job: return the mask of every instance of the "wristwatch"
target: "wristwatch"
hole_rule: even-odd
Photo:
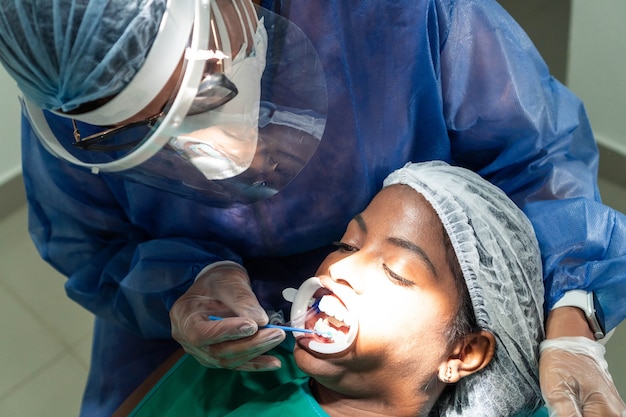
[[[558,308],[567,306],[576,307],[582,310],[585,315],[590,328],[597,340],[603,339],[605,335],[604,316],[600,305],[596,298],[595,293],[582,290],[572,290],[565,293],[565,295],[554,305],[553,310]]]

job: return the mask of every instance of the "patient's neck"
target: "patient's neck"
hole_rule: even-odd
[[[396,385],[397,390],[389,390],[387,384],[383,384],[375,391],[358,393],[353,392],[348,395],[329,388],[312,378],[310,385],[313,396],[324,410],[332,417],[341,417],[354,416],[365,417],[382,416],[405,417],[427,416],[441,393],[444,387],[437,379],[419,387],[410,387],[411,384],[401,383]]]

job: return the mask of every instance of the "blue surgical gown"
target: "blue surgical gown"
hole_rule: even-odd
[[[597,184],[598,152],[585,110],[579,99],[554,78],[525,33],[495,1],[462,0],[326,1],[265,1],[264,5],[291,19],[309,37],[322,62],[329,97],[327,125],[319,149],[301,173],[280,192],[266,200],[242,207],[216,208],[104,173],[97,175],[54,158],[40,145],[27,121],[23,120],[23,168],[30,210],[29,230],[41,255],[68,278],[65,289],[70,297],[97,315],[91,374],[83,412],[91,416],[100,415],[89,407],[105,409],[105,404],[123,399],[135,382],[115,385],[113,375],[131,361],[153,358],[124,374],[141,380],[160,358],[154,340],[170,338],[169,309],[203,267],[217,260],[233,260],[247,265],[255,290],[265,308],[277,305],[281,288],[296,285],[313,273],[329,242],[339,238],[350,219],[367,205],[389,173],[409,161],[442,160],[472,169],[504,190],[528,215],[534,224],[544,257],[547,311],[568,289],[596,290],[610,330],[626,316],[626,217],[601,203]]]

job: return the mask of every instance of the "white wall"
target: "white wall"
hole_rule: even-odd
[[[626,26],[626,0],[572,0],[569,52],[567,71],[567,84],[585,103],[597,141],[608,148],[626,156]]]
[[[20,160],[20,107],[18,99],[18,90],[15,83],[6,72],[2,66],[0,66],[0,135],[2,143],[0,153],[0,185],[4,184],[10,179],[21,173]]]

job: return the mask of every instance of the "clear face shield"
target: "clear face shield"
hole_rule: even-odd
[[[170,0],[158,33],[142,67],[124,90],[94,110],[74,115],[45,111],[23,98],[23,109],[44,146],[56,157],[91,170],[95,174],[106,172],[216,206],[248,204],[271,196],[287,185],[309,161],[319,145],[325,127],[327,112],[326,86],[319,58],[307,37],[291,22],[245,0],[220,2],[196,0]]]

